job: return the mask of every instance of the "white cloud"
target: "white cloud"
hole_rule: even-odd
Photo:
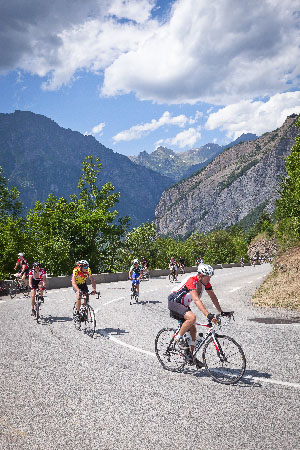
[[[102,131],[105,126],[105,122],[102,122],[92,128],[91,134],[99,134],[101,136],[103,134]]]
[[[177,134],[175,137],[166,139],[161,139],[155,143],[155,148],[156,148],[161,145],[166,145],[175,146],[181,148],[187,147],[191,148],[194,147],[197,140],[201,138],[201,134],[198,129],[193,128],[189,128],[189,129],[183,131]]]
[[[112,0],[111,4],[108,10],[108,14],[114,15],[119,18],[123,18],[137,22],[142,23],[149,19],[152,9],[155,4],[154,0],[149,1],[147,0]]]
[[[134,92],[139,99],[168,104],[206,102],[223,105],[260,97],[272,96],[276,93],[295,89],[299,83],[300,65],[299,0],[215,0],[211,2],[203,0],[177,0],[172,3],[172,12],[161,20],[153,20],[150,14],[157,4],[154,0],[70,0],[54,0],[50,2],[13,0],[0,3],[0,68],[2,72],[18,68],[49,79],[43,84],[45,89],[57,89],[71,81],[81,71],[105,74],[101,92],[103,96],[113,96]]]
[[[159,27],[154,28],[151,35],[141,40],[136,48],[119,56],[111,65],[106,68],[102,94],[109,96],[134,92],[139,99],[155,101],[159,103],[195,103],[199,100],[216,104],[229,104],[240,99],[249,99],[269,95],[295,87],[298,83],[297,77],[300,72],[300,53],[299,14],[294,14],[299,8],[299,0],[253,0],[249,2],[238,0],[217,0],[213,2],[188,0],[177,0],[174,4],[170,20]]]
[[[128,129],[120,132],[116,135],[113,138],[115,142],[126,141],[130,141],[135,139],[139,139],[143,136],[147,135],[161,127],[173,125],[180,127],[184,127],[189,120],[185,115],[181,115],[172,117],[172,115],[166,110],[161,117],[157,120],[153,119],[152,121],[148,123],[135,125]]]
[[[210,130],[218,128],[226,132],[227,137],[231,139],[235,139],[244,133],[256,133],[258,136],[264,133],[275,129],[281,126],[287,116],[293,113],[300,114],[300,91],[277,94],[271,97],[267,102],[257,101],[251,101],[245,100],[238,103],[227,106],[210,115],[204,127]]]

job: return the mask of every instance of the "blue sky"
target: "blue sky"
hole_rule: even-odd
[[[216,0],[212,2],[205,0],[179,0],[175,1],[133,0],[56,0],[50,2],[37,0],[12,0],[0,6],[0,113],[11,113],[16,109],[33,111],[51,118],[61,126],[84,133],[92,134],[104,145],[122,154],[132,155],[144,150],[151,152],[160,144],[179,152],[213,142],[220,144],[228,143],[243,133],[250,132],[260,135],[281,126],[288,114],[300,112],[300,6],[298,0]]]

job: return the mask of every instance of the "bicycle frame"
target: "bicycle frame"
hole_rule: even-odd
[[[195,342],[195,348],[191,355],[195,356],[208,339],[212,338],[217,351],[217,352],[222,354],[222,350],[218,342],[218,336],[216,328],[221,329],[221,327],[225,327],[231,319],[235,320],[233,315],[228,317],[226,322],[222,324],[220,317],[221,316],[217,316],[218,322],[217,324],[213,324],[210,322],[205,324],[199,323],[195,323],[194,326],[199,326],[209,328],[206,334],[201,333],[197,333],[197,336]],[[173,337],[174,337],[178,334],[181,327],[184,321],[180,320],[178,322],[178,327]],[[222,317],[222,322],[224,319]]]

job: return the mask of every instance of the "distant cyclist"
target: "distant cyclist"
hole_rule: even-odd
[[[137,294],[139,295],[139,283],[143,273],[143,269],[141,265],[140,266],[139,261],[138,259],[134,259],[129,271],[129,275],[128,275],[130,280],[135,281],[136,285]]]
[[[171,257],[169,263],[169,265],[170,275],[173,271],[175,276],[175,281],[177,281],[177,276],[178,264],[175,258],[176,257]]]
[[[216,317],[206,309],[201,299],[203,292],[205,289],[219,313],[222,313],[222,309],[210,283],[210,278],[213,276],[214,272],[213,268],[209,265],[205,264],[200,264],[197,269],[197,275],[189,277],[182,281],[179,287],[174,288],[168,298],[168,308],[172,313],[173,317],[179,320],[184,320],[184,322],[180,329],[178,334],[176,337],[179,347],[186,349],[183,337],[186,332],[189,331],[191,335],[192,341],[190,344],[191,348],[191,352],[193,352],[196,338],[196,329],[195,325],[196,320],[196,316],[191,310],[189,305],[193,300],[197,307],[208,319],[210,321],[216,322]]]
[[[179,257],[179,263],[181,270],[184,275],[185,272],[185,262],[183,258],[181,257]]]
[[[30,272],[29,273],[29,286],[31,290],[31,302],[32,310],[31,315],[33,316],[37,315],[34,308],[35,302],[36,289],[40,288],[40,294],[42,298],[43,296],[43,292],[45,288],[46,284],[46,273],[39,262],[34,262],[33,266]]]
[[[22,279],[26,287],[27,289],[28,287],[28,281],[27,277],[28,277],[30,269],[29,270],[29,265],[27,259],[24,258],[24,253],[18,253],[18,259],[15,265],[14,270],[16,271],[19,265],[20,267],[20,276]]]
[[[96,294],[96,284],[91,272],[88,261],[84,260],[79,260],[77,264],[73,271],[72,278],[72,285],[73,289],[76,293],[76,313],[74,319],[79,321],[80,317],[79,313],[81,305],[81,301],[80,292],[88,293],[88,287],[86,283],[88,278],[90,279],[92,286],[93,290],[90,295]],[[86,299],[84,303],[86,305]]]

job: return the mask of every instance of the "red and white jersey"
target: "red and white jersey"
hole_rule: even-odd
[[[37,275],[34,270],[35,269],[31,269],[30,273],[29,271],[29,276],[33,276],[31,277],[35,280],[39,280],[43,281],[43,276],[47,275],[46,274],[45,270],[42,268],[41,267],[38,273],[38,277]]]
[[[204,290],[212,290],[212,285],[209,283],[205,285],[198,281],[197,275],[191,277],[189,276],[184,279],[181,283],[180,286],[176,286],[171,292],[173,294],[173,298],[175,302],[180,303],[185,306],[188,307],[192,300],[192,295],[191,297],[190,291],[195,290],[200,287],[201,290],[199,294],[200,298]]]
[[[26,269],[29,269],[29,265],[27,260],[24,257],[23,260],[18,259],[16,265],[17,267],[18,265],[22,267],[24,264],[26,267]]]

